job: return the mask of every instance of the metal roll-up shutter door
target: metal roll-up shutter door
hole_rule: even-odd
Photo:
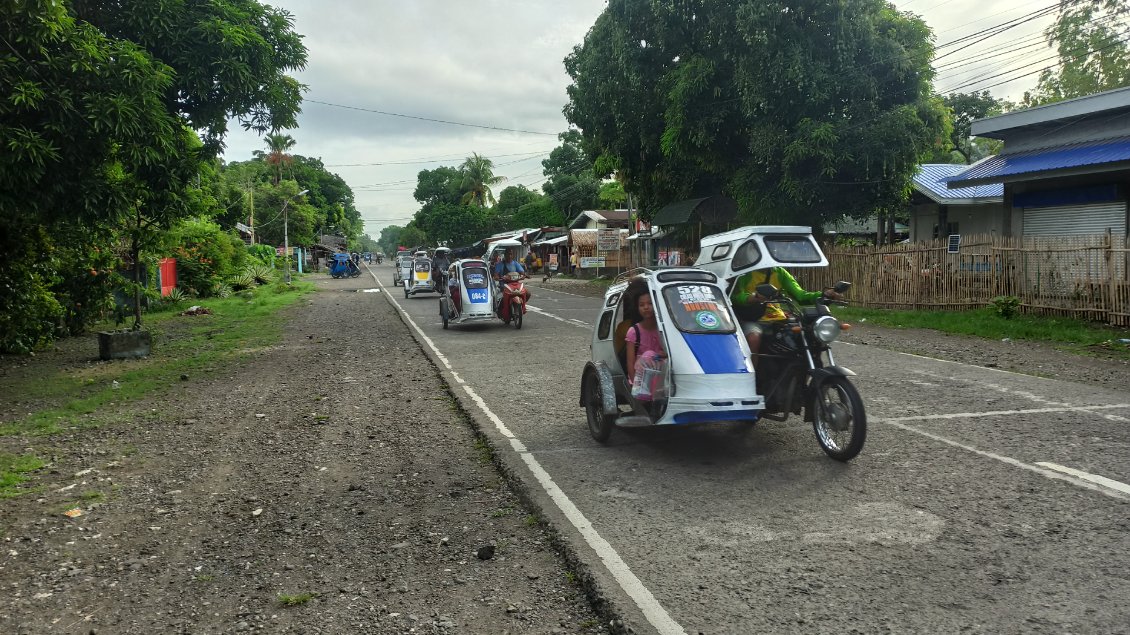
[[[1109,229],[1114,236],[1127,235],[1127,206],[1124,201],[1068,206],[1023,208],[1023,234],[1027,236],[1053,235],[1078,235],[1103,234]]]

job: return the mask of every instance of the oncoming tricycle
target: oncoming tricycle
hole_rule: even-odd
[[[491,278],[486,263],[478,259],[461,259],[450,265],[448,270],[447,283],[439,303],[439,307],[443,328],[448,328],[449,323],[460,324],[475,321],[490,321],[494,317],[492,297],[493,293]]]
[[[581,381],[580,405],[585,408],[590,433],[598,442],[607,440],[614,425],[623,427],[684,424],[715,421],[757,422],[765,402],[757,393],[754,373],[747,345],[716,274],[686,267],[660,270],[635,269],[618,276],[607,290],[592,337],[592,359],[584,366]],[[637,298],[625,296],[631,280],[641,280],[652,300],[667,360],[649,400],[633,398],[631,380],[627,375],[624,355],[625,339],[632,322],[627,316],[633,312],[625,304]]]

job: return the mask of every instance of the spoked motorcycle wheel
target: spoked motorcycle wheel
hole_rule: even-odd
[[[521,329],[523,322],[523,313],[522,306],[518,304],[511,304],[511,312],[516,329]]]
[[[812,397],[812,402],[809,406],[815,432],[818,442],[825,453],[834,460],[847,461],[857,456],[862,449],[866,438],[866,416],[862,401],[856,388],[846,377],[829,377],[819,384]]]
[[[603,399],[599,379],[596,373],[589,373],[585,379],[584,388],[584,399],[587,421],[591,436],[597,441],[603,443],[609,438],[614,424],[603,413]]]

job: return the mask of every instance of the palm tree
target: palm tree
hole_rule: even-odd
[[[275,167],[275,172],[274,185],[278,185],[281,180],[281,174],[283,165],[288,165],[292,163],[293,159],[287,151],[294,147],[296,142],[290,135],[282,134],[267,134],[266,141],[269,151],[266,155],[266,162]]]
[[[485,207],[488,200],[492,206],[496,202],[490,187],[505,181],[505,177],[493,175],[493,161],[474,153],[458,168],[463,176],[461,188],[464,192],[461,202],[465,204],[475,204],[480,207]]]

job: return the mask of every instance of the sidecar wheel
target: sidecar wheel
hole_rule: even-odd
[[[826,454],[833,459],[846,462],[857,456],[862,449],[866,438],[866,416],[861,398],[855,386],[846,378],[837,376],[825,379],[814,392],[812,402],[808,405],[818,443]]]
[[[599,379],[596,373],[592,372],[587,375],[584,384],[584,399],[587,421],[591,436],[597,441],[602,443],[606,442],[612,432],[613,424],[605,415],[603,411],[603,401]]]
[[[448,329],[449,321],[449,313],[448,302],[447,298],[441,298],[439,304],[440,311],[442,322],[443,329]]]

